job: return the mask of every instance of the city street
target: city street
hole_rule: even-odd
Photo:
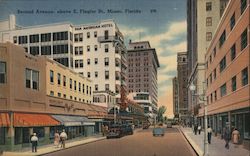
[[[169,128],[165,130],[165,137],[152,137],[152,127],[151,129],[137,131],[134,135],[124,137],[116,139],[107,139],[75,147],[53,153],[48,154],[45,156],[59,156],[57,155],[63,156],[74,155],[95,156],[167,156],[165,155],[178,156],[182,155],[189,156],[195,156],[196,154],[177,128]]]

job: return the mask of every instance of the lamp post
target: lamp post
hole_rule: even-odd
[[[197,94],[193,94],[193,96],[197,96],[200,98],[198,99],[204,102],[204,151],[203,155],[206,156],[210,155],[208,153],[208,145],[207,128],[208,124],[207,119],[207,101],[205,97],[205,82],[203,82],[203,93],[201,95]],[[191,84],[189,87],[190,91],[194,91],[193,92],[196,90],[196,86],[192,83]]]

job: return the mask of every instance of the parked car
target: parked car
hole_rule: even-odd
[[[123,130],[121,125],[117,124],[114,124],[110,126],[108,132],[107,136],[106,137],[107,139],[111,138],[115,138],[113,137],[117,138],[122,136],[124,132],[123,131],[125,130]]]
[[[166,123],[167,127],[168,128],[172,128],[172,121],[171,123],[170,121]]]
[[[123,136],[124,135],[132,135],[133,134],[133,130],[132,125],[127,124],[123,124],[122,127]]]
[[[163,127],[157,127],[153,128],[153,136],[164,136],[165,131]]]

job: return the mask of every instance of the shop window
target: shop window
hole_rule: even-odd
[[[14,140],[15,144],[15,145],[23,143],[22,142],[22,128],[15,128],[15,134],[14,138],[15,136],[15,142]]]
[[[43,127],[34,127],[33,130],[34,133],[36,133],[38,138],[42,138],[45,137],[45,128]]]
[[[6,128],[4,127],[0,127],[0,145],[5,145],[5,140],[6,132]]]
[[[29,132],[29,128],[28,127],[24,127],[23,129],[22,127],[22,143],[29,143],[30,141],[30,137],[31,137]]]

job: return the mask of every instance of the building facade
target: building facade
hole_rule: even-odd
[[[0,150],[16,150],[30,146],[30,135],[34,132],[38,133],[39,140],[39,144],[42,145],[53,142],[54,134],[56,130],[61,131],[65,129],[70,139],[78,137],[83,137],[92,135],[100,132],[101,122],[107,114],[106,108],[90,104],[93,98],[93,90],[89,89],[94,85],[92,81],[75,72],[56,62],[43,56],[34,56],[26,53],[24,48],[15,45],[11,43],[1,43],[0,46],[0,126]]]
[[[236,1],[230,1],[218,25],[211,43],[208,48],[206,55],[206,62],[207,66],[206,73],[206,82],[207,89],[206,91],[208,115],[208,122],[216,133],[221,133],[223,128],[228,124],[233,128],[235,127],[239,130],[241,139],[245,141],[250,139],[250,111],[250,89],[249,85],[250,83],[249,79],[250,71],[249,57],[250,45],[250,6],[249,1],[245,0],[238,0]],[[204,115],[202,107],[199,111],[200,118]]]
[[[188,70],[188,87],[193,83],[196,87],[196,94],[202,94],[204,89],[205,75],[205,54],[208,47],[213,37],[218,24],[225,8],[227,4],[228,0],[188,0],[187,3],[187,48]],[[203,103],[198,97],[192,96],[192,92],[188,89],[188,109],[191,116],[196,116],[197,114],[195,110],[200,107]]]
[[[25,48],[27,53],[34,55],[43,55],[54,60],[92,80],[94,85],[92,89],[94,91],[110,91],[116,94],[117,103],[120,103],[121,93],[121,87],[127,92],[126,81],[126,71],[127,67],[126,50],[123,36],[116,24],[113,20],[105,20],[92,24],[74,25],[70,23],[59,23],[26,27],[17,26],[14,15],[10,15],[9,20],[0,22],[1,27],[0,32],[0,42],[6,42],[8,41],[20,45]]]
[[[179,116],[180,120],[183,120],[183,122],[187,122],[188,114],[188,99],[187,90],[188,92],[187,83],[187,53],[185,52],[180,52],[178,53],[177,54],[177,73],[178,91],[178,106]]]
[[[177,77],[175,77],[172,79],[173,91],[173,110],[174,116],[175,118],[179,118],[179,111],[178,96],[178,82]]]
[[[156,106],[158,105],[158,92],[157,75],[157,71],[159,67],[159,63],[155,48],[151,48],[151,47],[148,41],[136,42],[131,42],[130,40],[128,47],[128,77],[127,81],[128,91],[130,93],[136,92],[137,93],[144,92],[148,92],[152,100],[152,104]]]

